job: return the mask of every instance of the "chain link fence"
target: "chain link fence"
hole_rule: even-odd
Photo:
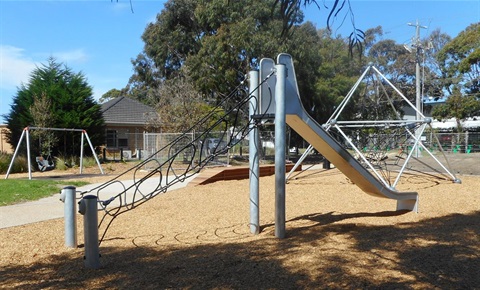
[[[232,158],[240,158],[244,160],[248,160],[249,139],[240,140],[235,146],[226,149],[230,136],[221,132],[213,132],[209,133],[207,138],[200,139],[202,132],[197,133],[141,133],[134,138],[143,138],[144,148],[136,150],[133,154],[133,159],[138,159],[145,160],[151,156],[159,163],[163,163],[175,155],[175,162],[178,167],[187,164],[192,154],[195,154],[192,160],[198,160],[206,157],[214,153],[219,153],[210,164],[214,166],[225,166],[229,165]],[[448,133],[424,132],[421,139],[424,145],[432,152],[439,151],[440,149],[435,137],[437,137],[443,151],[447,153],[469,153],[480,152],[480,132],[452,133]],[[261,155],[262,160],[272,160],[275,153],[274,144],[275,140],[274,131],[264,130],[260,130],[260,143],[262,147],[258,149]],[[117,153],[112,151],[117,157],[110,156],[109,159],[118,160],[122,157],[120,151]],[[407,146],[410,144],[392,144],[391,149],[399,148],[402,146]],[[128,156],[124,154],[123,158],[129,160]],[[180,150],[182,154],[177,154]]]
[[[438,144],[439,143],[442,148],[444,152],[451,153],[469,153],[480,152],[480,132],[451,133],[436,133],[431,132],[425,133],[422,137],[422,141],[430,150],[435,151],[440,149]],[[434,137],[435,135],[438,139],[438,143],[437,143]]]
[[[226,148],[231,137],[221,132],[210,132],[207,138],[198,138],[203,135],[201,131],[196,133],[143,133],[144,143],[144,148],[141,152],[141,159],[144,160],[150,158],[157,160],[160,164],[175,156],[175,160],[176,166],[188,165],[191,160],[200,160],[215,153],[215,158],[208,164],[215,166],[228,166],[232,158],[237,158],[248,159],[249,145],[249,139],[238,140],[234,147]],[[263,158],[268,158],[274,155],[274,131],[262,131],[260,137],[262,146],[261,150]],[[192,159],[192,154],[195,154]],[[147,170],[153,168],[146,168]]]

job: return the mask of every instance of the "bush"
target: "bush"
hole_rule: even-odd
[[[15,159],[10,173],[18,173],[27,172],[28,168],[28,165],[26,157],[22,156],[17,156]],[[0,173],[2,174],[6,174],[12,158],[14,154],[9,154],[5,153],[1,152],[3,153],[0,153]]]
[[[55,163],[56,167],[54,167],[58,170],[66,170],[69,168],[78,168],[80,165],[80,160],[78,156],[70,156],[68,157],[62,156],[58,157],[55,157]],[[83,160],[83,166],[84,168],[93,167],[97,165],[94,157],[85,157],[84,155]]]

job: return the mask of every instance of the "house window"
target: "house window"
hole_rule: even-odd
[[[106,144],[107,148],[117,148],[117,131],[115,130],[107,130],[106,135]]]
[[[118,147],[123,148],[127,148],[128,146],[128,138],[119,138],[118,141]]]

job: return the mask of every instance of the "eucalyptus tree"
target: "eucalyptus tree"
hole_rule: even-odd
[[[462,132],[461,121],[468,117],[480,116],[480,23],[476,23],[469,26],[456,37],[445,45],[439,52],[437,57],[442,66],[442,70],[444,81],[444,88],[449,94],[447,101],[443,104],[435,107],[432,114],[435,118],[440,119],[455,118],[457,122],[457,130]]]
[[[320,39],[320,47],[318,53],[318,58],[319,64],[317,68],[318,75],[315,82],[315,98],[312,102],[311,113],[315,118],[321,122],[326,121],[348,93],[355,83],[361,74],[364,67],[365,58],[352,57],[349,53],[349,39],[339,36],[333,38],[331,32],[327,29],[318,31]],[[347,119],[353,117],[355,108],[350,104],[341,115]]]
[[[470,25],[456,37],[442,48],[438,54],[438,60],[442,65],[444,77],[447,81],[445,88],[450,92],[452,87],[459,84],[463,87],[463,93],[480,97],[480,22]]]
[[[416,95],[416,80],[417,76],[415,67],[417,60],[421,67],[421,93],[424,102],[428,99],[437,100],[444,96],[445,79],[445,75],[442,63],[438,61],[437,55],[451,39],[447,34],[441,32],[440,29],[433,30],[430,34],[422,39],[419,45],[419,50],[417,55],[416,47],[397,43],[393,40],[389,39],[383,39],[383,30],[380,26],[366,31],[365,44],[368,62],[374,64],[405,96],[413,103],[415,103]],[[403,106],[403,102],[395,102],[399,109]],[[393,90],[389,87],[386,87],[387,93],[392,94]],[[425,105],[424,109],[427,113],[432,107]]]
[[[166,3],[163,11],[157,15],[156,21],[148,25],[142,37],[145,43],[144,50],[133,62],[135,72],[129,83],[130,93],[147,103],[158,103],[159,96],[154,92],[167,80],[172,79],[182,74],[181,68],[185,66],[195,87],[207,102],[214,103],[230,92],[241,83],[248,71],[257,67],[260,59],[264,57],[274,57],[280,52],[290,52],[298,62],[304,64],[315,63],[314,53],[318,40],[315,29],[311,23],[300,25],[303,20],[303,15],[300,10],[292,16],[295,26],[290,28],[288,37],[282,35],[283,17],[278,9],[272,12],[275,0],[255,1],[251,0],[233,1],[214,0],[210,1],[171,0]],[[304,68],[298,67],[299,73]]]

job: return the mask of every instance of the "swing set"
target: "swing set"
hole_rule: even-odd
[[[82,174],[83,170],[84,141],[86,139],[93,155],[100,170],[101,174],[105,174],[96,154],[93,146],[87,133],[84,129],[53,128],[37,127],[25,127],[22,133],[19,141],[14,152],[13,156],[6,174],[5,179],[8,179],[11,170],[15,159],[17,155],[23,140],[26,140],[27,153],[28,167],[29,178],[31,181],[32,177],[31,152],[30,145],[30,130],[58,131],[71,132],[81,132],[80,160],[80,166],[79,164],[80,172],[78,173]],[[38,165],[38,169],[43,172],[55,169],[55,164],[51,155],[49,151],[46,157],[41,156],[37,156],[35,159]]]

